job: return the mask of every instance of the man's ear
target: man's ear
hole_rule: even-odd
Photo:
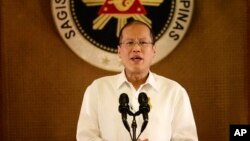
[[[155,57],[157,52],[156,44],[155,46],[154,44],[152,50],[153,48],[153,55],[154,53],[153,57]]]
[[[121,58],[120,53],[120,48],[121,48],[119,44],[117,47],[118,51],[117,49],[118,52],[117,53],[120,58]]]

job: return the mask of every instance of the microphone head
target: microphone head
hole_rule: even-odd
[[[119,98],[119,102],[121,105],[128,104],[129,103],[129,99],[127,94],[123,93],[122,93]]]
[[[150,107],[148,103],[148,98],[146,94],[147,93],[142,92],[139,94],[138,101],[140,105],[140,110],[142,111],[149,112],[150,111]]]
[[[118,111],[122,113],[123,112],[128,112],[129,108],[129,104],[127,103],[129,103],[129,99],[127,94],[123,93],[122,93],[119,98],[119,102],[120,104],[118,109],[120,110]]]
[[[146,127],[148,123],[148,112],[150,111],[150,107],[148,103],[149,100],[147,96],[144,92],[141,92],[139,95],[138,100],[140,105],[139,107],[139,111],[142,113],[144,122],[143,123],[141,129],[141,133],[143,132]]]
[[[147,95],[143,92],[142,91],[139,95],[138,102],[139,100],[139,104],[147,104],[148,103],[148,99]]]
[[[120,104],[118,108],[119,111],[122,115],[122,120],[125,127],[130,134],[130,129],[129,125],[127,121],[127,113],[129,110],[129,105],[128,107],[129,100],[128,95],[124,93],[122,93],[119,98],[119,102]]]

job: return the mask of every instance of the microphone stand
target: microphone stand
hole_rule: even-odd
[[[136,141],[136,132],[137,124],[135,118],[135,116],[137,115],[133,114],[133,120],[131,125],[133,134],[133,138],[132,141]]]
[[[134,113],[129,110],[128,113],[130,116],[133,116],[132,125],[131,123],[132,131],[132,141],[137,141],[136,135],[136,131],[137,125],[135,117],[141,114],[141,111],[136,111],[138,112]]]

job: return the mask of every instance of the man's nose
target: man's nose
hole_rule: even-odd
[[[140,52],[141,50],[141,45],[140,47],[139,43],[135,43],[133,47],[132,46],[133,52]]]

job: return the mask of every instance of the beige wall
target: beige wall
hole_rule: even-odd
[[[15,0],[11,0],[5,1],[1,0],[1,48],[0,52],[1,62],[1,91],[0,89],[1,97],[1,129],[0,140],[7,141],[66,141],[75,140],[76,126],[84,90],[92,81],[100,76],[114,74],[113,72],[104,71],[90,65],[76,56],[61,39],[54,24],[50,7],[50,1],[40,0],[25,1]],[[195,0],[195,9],[191,25],[186,36],[176,49],[167,57],[152,67],[153,71],[162,75],[178,81],[186,88],[189,93],[197,125],[199,137],[201,141],[223,141],[229,140],[229,124],[238,123],[249,123],[249,67],[249,29],[247,29],[247,19],[249,19],[249,15],[247,15],[247,0]]]

